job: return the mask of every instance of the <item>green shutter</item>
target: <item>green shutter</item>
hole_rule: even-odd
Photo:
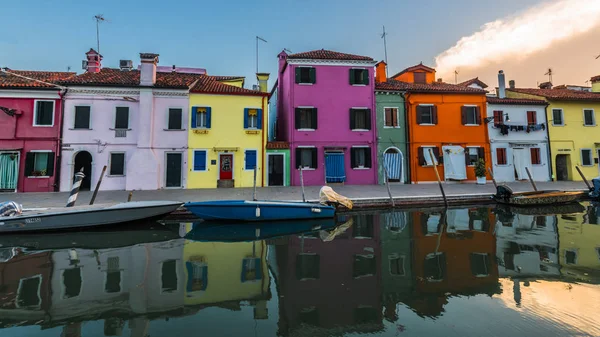
[[[54,169],[55,155],[52,151],[52,153],[48,153],[47,160],[47,171],[46,175],[51,177],[52,176],[54,175]]]
[[[362,84],[368,85],[369,83],[369,73],[368,69],[364,69],[366,70],[363,70],[363,76],[362,81],[363,79],[362,83],[363,82]]]
[[[295,83],[300,83],[301,77],[301,68],[297,67],[295,69]]]
[[[349,69],[349,81],[350,85],[352,85],[356,84],[354,80],[354,71],[356,70],[352,69]]]
[[[35,153],[31,152],[27,152],[29,153],[26,153],[25,162],[24,176],[29,177],[27,176],[32,176],[32,175],[34,168],[35,157]]]
[[[312,67],[313,68],[309,68],[309,73],[310,83],[314,84],[315,82],[316,84],[316,68]]]

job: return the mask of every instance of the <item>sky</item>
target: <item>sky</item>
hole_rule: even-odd
[[[323,48],[343,52],[370,56],[377,60],[384,60],[384,49],[381,37],[382,26],[386,26],[388,53],[389,75],[420,62],[436,67],[436,58],[452,48],[462,39],[478,32],[487,23],[525,13],[529,8],[559,1],[583,1],[579,0],[504,0],[500,1],[462,0],[381,0],[375,1],[353,0],[331,0],[191,1],[187,0],[167,2],[154,0],[138,1],[117,0],[89,1],[60,0],[56,1],[30,0],[26,1],[9,0],[2,5],[3,23],[0,27],[0,68],[64,71],[70,66],[72,71],[81,72],[81,62],[89,49],[96,46],[96,27],[94,15],[101,14],[109,21],[100,25],[100,51],[104,58],[103,67],[118,67],[119,59],[130,59],[139,65],[139,52],[160,53],[160,66],[204,67],[212,75],[246,75],[246,88],[256,83],[256,35],[268,41],[259,45],[259,71],[271,73],[270,86],[274,83],[277,66],[277,54],[286,48],[295,53]],[[482,63],[475,67],[459,69],[458,81],[478,76],[492,86],[498,69],[504,69],[508,78],[514,77],[520,86],[534,86],[543,78],[544,68],[553,66],[558,80],[584,82],[585,76],[565,76],[571,71],[562,71],[560,57],[569,59],[575,48],[586,52],[587,78],[600,73],[600,60],[594,62],[593,55],[600,52],[600,45],[595,52],[590,45],[600,31],[596,29],[564,40],[567,50],[557,43],[551,59],[541,50],[515,62],[514,57]],[[447,66],[438,73],[446,82],[455,82]],[[581,68],[581,59],[568,64]],[[522,66],[530,62],[536,66]],[[595,3],[600,0],[584,0]],[[537,56],[544,62],[536,61]]]

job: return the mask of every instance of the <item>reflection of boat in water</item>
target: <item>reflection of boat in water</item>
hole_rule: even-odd
[[[559,205],[574,202],[585,196],[583,192],[565,191],[544,191],[522,192],[514,193],[507,185],[501,185],[497,187],[497,192],[492,198],[499,203],[522,207],[536,207],[542,205]]]
[[[531,207],[515,207],[510,205],[502,204],[498,204],[495,209],[493,213],[500,214],[498,213],[509,214],[507,213],[538,216],[549,215],[565,214],[580,213],[585,211],[585,207],[576,201],[572,203],[552,205],[543,205]]]

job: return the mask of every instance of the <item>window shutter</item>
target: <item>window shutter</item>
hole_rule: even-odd
[[[426,163],[424,156],[424,149],[423,147],[419,147],[418,150],[418,159],[419,165],[423,166],[427,164]]]
[[[32,175],[34,168],[35,157],[35,153],[29,152],[26,154],[25,163],[25,167],[24,174],[27,178],[27,176],[32,176]]]
[[[467,123],[467,108],[464,106],[462,106],[461,109],[461,121],[462,125],[466,125]]]
[[[465,148],[464,156],[465,158],[465,165],[469,166],[470,164],[470,157],[469,148]]]
[[[115,129],[129,129],[129,108],[127,107],[117,107],[116,110],[115,125]]]
[[[194,170],[200,171],[205,170],[206,170],[206,151],[195,151],[194,154]]]
[[[316,68],[312,67],[310,68],[309,69],[309,75],[310,83],[314,84],[315,82],[316,84]]]
[[[245,169],[248,170],[253,170],[256,165],[257,159],[256,161],[257,154],[255,150],[246,150],[245,153]]]
[[[317,128],[318,130],[318,119],[317,108],[313,108],[311,113],[312,121],[311,119],[312,128],[316,130]]]
[[[191,112],[191,124],[190,128],[197,128],[197,107],[192,107]]]
[[[295,108],[295,128],[296,130],[301,129],[301,121],[300,108]]]
[[[357,167],[356,162],[356,148],[351,148],[351,167],[353,168]]]
[[[444,157],[440,156],[440,149],[437,147],[433,147],[432,150],[437,161],[439,165],[443,164],[443,158]]]
[[[211,109],[212,108],[208,107],[206,109],[206,128],[211,128]]]
[[[319,166],[318,165],[317,149],[313,148],[311,149],[312,153],[312,160],[313,164],[312,168],[316,168],[315,169]]]
[[[393,121],[392,116],[391,109],[384,108],[384,126],[393,126]]]
[[[418,105],[416,109],[417,124],[423,124],[423,120],[422,115],[423,117],[423,109],[421,109]]]
[[[356,113],[354,109],[350,109],[349,111],[350,119],[350,129],[353,130],[356,128],[356,124],[355,115]]]
[[[536,157],[535,148],[530,148],[531,163],[534,164],[536,163]]]
[[[362,77],[362,84],[369,85],[369,73],[368,69],[366,69],[362,71],[363,76]]]
[[[354,80],[354,74],[355,70],[353,69],[349,69],[349,81],[350,85],[352,85],[356,84]]]
[[[256,128],[258,129],[262,129],[262,119],[263,115],[262,113],[262,109],[257,109],[257,124]]]
[[[371,130],[371,109],[365,109],[366,119],[366,128],[367,130]]]
[[[244,129],[247,129],[249,124],[248,118],[249,116],[249,110],[250,109],[246,108],[244,110]]]
[[[297,168],[301,166],[301,148],[296,148],[295,151],[295,164],[296,168]]]
[[[478,150],[478,157],[484,160],[485,162],[485,149],[483,147],[479,147]]]
[[[476,107],[476,124],[481,125],[481,114],[480,107]]]
[[[300,67],[296,67],[295,70],[295,83],[300,83],[301,77],[301,69]]]
[[[438,123],[438,117],[437,110],[437,106],[434,105],[432,108],[432,121],[434,125],[437,125]]]
[[[394,109],[391,109],[392,113],[392,118],[393,126],[395,127],[399,126],[398,123],[398,110]]]
[[[55,155],[52,151],[51,153],[48,153],[47,160],[47,176],[53,176],[54,174],[54,163]]]
[[[371,147],[363,149],[365,150],[365,167],[371,168],[372,167],[371,162]]]

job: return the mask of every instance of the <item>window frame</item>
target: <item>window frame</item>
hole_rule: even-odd
[[[248,169],[247,166],[247,152],[250,151],[254,151],[255,153],[255,165],[258,172],[259,167],[258,167],[260,160],[259,162],[258,153],[259,153],[258,149],[254,148],[247,148],[245,149],[244,150],[244,161],[243,170],[246,171],[254,171],[254,168]]]
[[[591,108],[584,108],[583,110],[582,108],[583,120],[583,126],[586,127],[593,127],[597,126],[595,113],[595,109]],[[587,111],[592,111],[592,123],[594,124],[586,124],[585,112]]]
[[[478,113],[479,107],[476,105],[463,105],[462,108],[465,108],[466,119],[466,123],[462,126],[479,126],[481,125],[477,123],[478,118]],[[468,116],[469,118],[468,111],[469,109],[473,109],[474,111],[473,116],[472,116],[474,119],[474,123],[469,123]]]
[[[70,130],[92,130],[92,112],[91,105],[76,105],[74,106],[73,123],[73,128]],[[77,128],[76,126],[77,108],[80,107],[88,107],[89,109],[88,128]]]
[[[392,254],[388,256],[388,262],[389,274],[393,277],[405,277],[406,275],[406,255]],[[401,261],[402,273],[394,274],[392,271],[392,260],[397,260]]]
[[[494,124],[500,125],[504,125],[505,124],[504,117],[504,111],[502,110],[494,110],[492,113],[493,120]],[[498,122],[496,118],[499,113],[499,120]]]
[[[180,272],[179,260],[177,259],[166,259],[160,262],[160,278],[161,282],[160,293],[163,294],[169,294],[178,293],[180,290],[179,280],[180,274],[179,276]],[[168,290],[170,289],[164,287],[165,283],[163,279],[164,273],[163,275],[165,263],[174,262],[176,280],[175,285],[176,289]]]
[[[349,79],[351,84],[351,86],[368,86],[370,82],[369,79],[369,70],[366,68],[356,67],[354,67],[350,69],[350,76],[353,77]],[[362,72],[366,72],[367,83],[363,83],[365,82],[364,80],[365,76],[360,76],[360,82],[356,82],[357,75],[356,74],[357,70],[358,72],[359,70],[362,75]]]
[[[586,167],[593,167],[595,163],[594,162],[593,153],[593,149],[589,148],[580,148],[580,154],[581,166]],[[590,163],[589,165],[585,165],[584,162],[584,160],[583,151],[589,151],[590,155],[589,154]]]
[[[37,274],[27,277],[21,278],[20,277],[19,282],[15,296],[15,301],[14,303],[16,308],[39,309],[40,309],[42,304],[43,300],[41,296],[41,289],[43,281],[43,275],[41,274]],[[34,278],[38,278],[40,280],[38,284],[37,295],[37,296],[39,300],[39,304],[34,306],[21,306],[19,303],[19,295],[21,292],[22,287],[23,283],[25,280],[34,279]]]
[[[434,123],[434,110],[435,104],[417,104],[416,109],[417,125],[424,126],[433,126],[438,125]],[[419,119],[420,114],[419,111],[419,107],[427,107],[429,108],[430,118],[431,123],[419,123]]]
[[[540,166],[544,164],[543,163],[541,153],[541,148],[539,147],[530,147],[530,160],[532,165]],[[533,161],[534,157],[533,155],[533,151],[537,151],[537,155],[538,163],[534,163]]]
[[[131,130],[131,107],[127,106],[116,106],[114,107],[114,111],[113,129],[116,130]],[[117,114],[118,108],[127,108],[128,113],[127,116],[128,117],[127,122],[127,128],[117,128]]]
[[[423,145],[418,147],[423,149],[423,158],[426,164],[424,165],[419,164],[420,167],[433,167],[440,166],[440,161],[438,156],[436,159],[434,149],[439,149],[437,145]],[[425,153],[430,156],[432,160],[432,164],[428,165],[426,160]],[[432,151],[434,156],[432,157],[429,153],[429,151],[425,151],[428,149],[432,149]],[[440,149],[438,150],[437,150],[439,156],[443,156],[444,155],[440,152],[443,151]]]
[[[356,146],[352,146],[350,150],[351,152],[351,159],[353,156],[352,152],[359,149],[363,149],[370,152],[370,153],[369,157],[365,152],[365,164],[367,164],[370,166],[357,166],[355,167],[353,162],[350,163],[353,170],[370,170],[372,167],[372,162],[371,164],[372,158],[372,150],[370,146],[364,145],[358,145]],[[370,160],[369,162],[368,163],[367,158],[368,156]],[[356,156],[356,154],[353,155]]]
[[[55,100],[43,99],[38,99],[34,100],[34,106],[33,117],[32,126],[35,127],[54,127],[55,121],[56,106],[56,102]],[[50,125],[38,124],[37,125],[38,104],[40,102],[51,102],[52,104],[52,121]]]
[[[184,125],[184,113],[185,109],[182,107],[167,107],[167,114],[166,127],[163,131],[183,131],[185,130]],[[170,118],[171,110],[177,110],[175,109],[181,110],[180,123],[180,128],[178,129],[171,129],[170,126]]]
[[[192,112],[196,114],[196,119],[195,117],[196,124],[192,126],[192,128],[197,129],[206,130],[211,129],[207,127],[208,113],[210,107],[206,106],[195,106],[192,108],[196,108],[195,112]],[[204,113],[205,116],[204,121],[204,125],[202,126],[198,126],[199,119],[198,116],[200,113]],[[201,109],[205,109],[204,110],[203,112],[198,111]]]
[[[248,123],[248,127],[244,129],[247,130],[261,130],[261,128],[258,124],[258,117],[260,113],[262,113],[261,108],[249,107],[248,107],[244,109],[247,109],[248,116],[247,117]],[[251,126],[250,123],[252,117],[254,117],[254,118],[256,122],[256,126]],[[250,110],[256,110],[256,114],[255,116],[251,116],[250,112],[252,111]]]
[[[526,113],[526,121],[528,126],[533,126],[539,124],[537,120],[538,120],[537,115],[537,111],[533,110],[527,110]],[[530,123],[529,118],[531,115],[533,118],[533,122],[531,122]],[[531,113],[533,114],[530,114]]]
[[[115,177],[122,177],[126,176],[126,152],[124,151],[116,151],[112,152],[109,152],[109,163],[108,167],[109,173],[108,171],[108,176]],[[123,154],[123,174],[119,175],[120,174],[112,174],[112,163],[113,157],[112,159],[113,154]]]
[[[370,128],[369,129],[363,128],[357,128],[356,125],[356,119],[354,122],[355,128],[351,129],[351,131],[356,132],[368,132],[372,131],[373,127],[372,123],[371,122],[371,109],[367,107],[352,107],[350,110],[350,118],[352,118],[353,116],[352,111],[354,111],[354,117],[357,117],[356,116],[357,111],[362,111],[367,115],[365,119],[365,122],[369,124]]]
[[[194,149],[192,153],[192,171],[195,172],[207,172],[208,170],[208,166],[209,162],[208,155],[209,151],[206,149]],[[205,168],[202,170],[197,170],[195,167],[195,156],[196,152],[204,152],[205,154]]]
[[[307,150],[316,151],[316,155],[318,159],[318,150],[316,146],[297,146],[296,149],[300,149],[300,151]],[[301,166],[301,165],[302,154],[300,154],[300,163],[296,163],[297,165],[302,167],[302,170],[305,171],[312,170],[316,170],[318,165],[316,164],[318,163],[311,163],[316,167],[308,166],[310,167],[305,166]],[[311,153],[311,162],[312,160],[312,151]]]
[[[465,146],[465,150],[469,151],[468,153],[469,157],[469,163],[471,154],[470,152],[471,149],[475,149],[477,152],[477,159],[475,162],[475,163],[480,159],[484,159],[485,161],[485,158],[481,158],[479,155],[479,149],[483,148],[480,146]],[[475,164],[468,164],[467,167],[474,167],[477,165]]]
[[[552,111],[552,126],[565,126],[564,111],[562,108],[553,108]],[[556,111],[560,111],[561,123],[562,124],[556,124],[555,122],[554,113],[555,109]]]
[[[56,159],[56,153],[55,153],[51,150],[33,150],[26,152],[25,155],[28,153],[35,153],[33,154],[42,153],[54,153],[55,157],[55,161]],[[31,179],[40,178],[49,178],[52,176],[46,175],[42,176],[25,176],[28,178],[33,178]],[[35,172],[35,163],[37,155],[34,155],[34,168],[32,172]],[[54,170],[56,170],[56,166],[55,164]],[[46,167],[46,172],[48,169],[48,167]],[[53,175],[56,174],[55,172]]]
[[[508,148],[504,147],[499,147],[494,149],[495,153],[495,157],[496,163],[494,163],[498,166],[509,166],[508,153]],[[504,164],[499,163],[498,158],[498,151],[499,149],[503,150],[504,154]]]
[[[314,119],[318,119],[318,112],[316,111],[317,109],[313,106],[297,106],[294,110],[294,113],[296,113],[296,111],[295,109],[302,109],[306,110],[310,109],[311,117],[311,122],[312,120],[312,113],[317,114],[316,118]],[[317,127],[313,128],[298,128],[296,127],[298,126],[294,125],[295,130],[298,131],[316,131],[318,127],[318,121],[317,123]],[[295,116],[294,115],[295,118],[294,119],[297,117]]]
[[[296,84],[301,85],[313,85],[316,83],[316,68],[312,66],[298,66],[294,69],[300,69],[300,71],[299,82],[296,82]],[[307,69],[308,73],[308,82],[302,82],[302,69]],[[315,73],[315,81],[313,82],[310,77],[310,69],[315,69],[314,71]]]
[[[383,128],[391,129],[400,128],[400,126],[399,119],[400,121],[399,110],[401,110],[397,107],[388,107],[384,106],[383,109],[383,119],[384,123],[383,124]],[[390,109],[395,110],[396,121],[396,125],[394,127],[393,118],[392,121],[391,126],[387,126],[386,124],[387,120],[386,115],[386,109]]]

